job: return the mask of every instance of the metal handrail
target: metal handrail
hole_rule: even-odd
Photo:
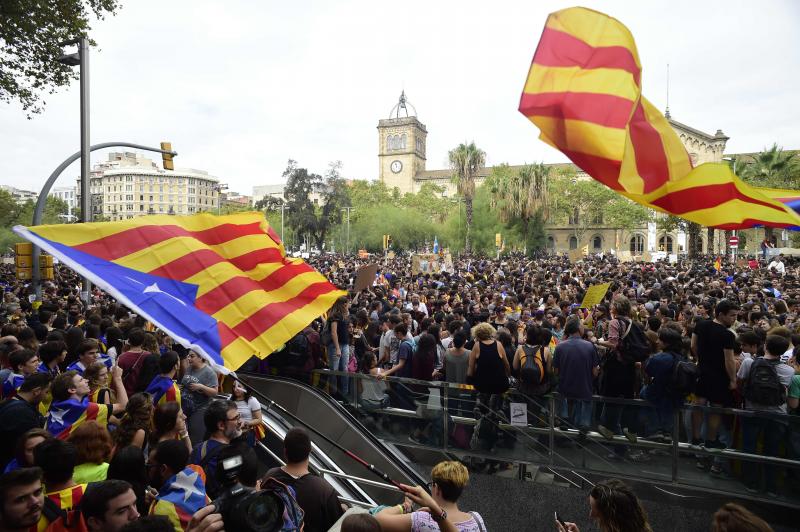
[[[673,443],[660,443],[641,438],[634,444],[622,435],[616,435],[610,440],[595,431],[590,431],[582,437],[598,443],[667,450],[671,452],[673,460],[673,478],[677,480],[677,458],[680,452],[689,452],[696,455],[743,460],[751,462],[795,468],[800,468],[800,461],[782,458],[746,453],[732,449],[710,451],[703,448],[694,448],[688,443],[678,441],[673,433]],[[701,405],[685,404],[674,409],[675,418],[684,410],[700,410],[704,412],[749,417],[769,418],[789,422],[793,416],[787,414]],[[520,432],[537,435],[551,435],[551,441],[554,432],[551,419],[550,426],[544,427],[524,427],[498,422],[497,426],[502,430]],[[651,407],[652,404],[642,399],[615,398],[594,395],[588,400],[598,403],[609,403],[640,407]],[[386,381],[402,384],[412,384],[425,387],[451,389],[451,383],[396,377],[387,377]],[[343,376],[356,379],[375,379],[374,375],[318,369],[312,372],[322,375]],[[384,409],[377,409],[375,412],[404,417],[419,417],[416,411],[392,407]],[[555,412],[555,402],[562,397],[557,391],[538,398],[547,399],[550,413]],[[475,425],[477,421],[473,418],[457,416],[443,416],[458,424]],[[559,437],[578,438],[580,433],[575,429],[558,430]],[[515,394],[521,397],[529,397],[517,390]],[[445,390],[441,399],[445,402],[448,394]],[[675,429],[679,427],[681,421],[676,418]],[[461,385],[455,385],[457,390],[465,391]],[[442,412],[447,411],[443,404]]]
[[[402,491],[400,489],[393,485],[359,477],[321,468],[317,468],[318,472],[329,475],[334,477],[341,478],[355,482],[393,491],[400,492]]]
[[[683,410],[699,410],[712,414],[735,415],[741,417],[754,417],[784,421],[789,421],[793,415],[767,411],[697,405],[689,403],[685,403],[675,408]],[[477,393],[473,386],[441,381],[428,381],[410,378],[389,376],[384,378],[385,382],[395,382],[403,384],[410,384],[432,388],[446,388]],[[631,399],[598,395],[593,395],[588,400],[595,403],[614,404],[645,407],[653,405],[644,399]],[[336,371],[325,369],[316,369],[311,372],[323,375],[341,376],[367,380],[376,378],[367,374],[342,371]],[[543,395],[540,398],[562,398],[560,393],[554,391]],[[514,391],[515,394],[524,395],[521,391]]]

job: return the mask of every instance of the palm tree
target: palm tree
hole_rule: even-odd
[[[524,165],[518,172],[511,171],[507,165],[500,165],[494,169],[492,174],[487,182],[490,194],[491,207],[498,210],[500,220],[508,225],[518,223],[527,245],[529,236],[531,236],[530,225],[532,221],[538,217],[542,222],[548,218],[548,185],[552,172],[552,168],[541,163]]]
[[[458,194],[462,196],[465,204],[466,219],[465,252],[471,252],[471,230],[473,214],[473,199],[475,192],[475,179],[480,169],[484,168],[486,156],[485,152],[479,149],[474,142],[467,144],[463,143],[449,152],[449,160],[452,171],[453,169],[452,181],[457,187]]]
[[[746,160],[741,157],[730,160],[729,164],[737,175],[752,185],[763,187],[782,188],[795,188],[800,177],[800,161],[797,157],[798,152],[786,152],[775,143],[768,149],[766,148],[753,156],[751,160]],[[773,227],[765,227],[765,237],[771,241],[773,237]]]

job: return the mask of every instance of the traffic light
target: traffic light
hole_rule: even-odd
[[[15,246],[15,255],[16,277],[20,280],[31,280],[33,271],[32,244],[28,242],[23,243],[17,243]],[[45,280],[52,280],[54,277],[53,256],[42,253],[39,258],[40,279]]]
[[[173,157],[172,153],[162,153],[162,157],[163,167],[166,170],[174,170]],[[168,152],[172,152],[171,142],[161,142],[161,149]]]
[[[383,248],[385,251],[388,247],[388,235],[384,234],[383,236],[382,234],[382,242]]]
[[[392,239],[391,235],[387,235],[387,249],[391,247],[392,243]]]

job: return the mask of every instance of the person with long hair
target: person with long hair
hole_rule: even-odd
[[[601,532],[652,532],[646,513],[639,500],[628,485],[617,479],[611,479],[599,482],[593,487],[589,495],[590,517],[596,521]],[[562,524],[556,521],[556,529],[560,532],[579,532],[579,528],[575,523],[569,522]]]
[[[67,440],[76,447],[76,463],[73,473],[73,480],[78,484],[83,484],[102,481],[106,479],[112,448],[112,441],[107,429],[94,421],[86,421],[71,432]]]
[[[262,418],[261,405],[257,398],[253,397],[248,389],[243,386],[237,379],[232,386],[231,400],[235,402],[237,406],[237,410],[241,417],[241,426],[247,435],[247,441],[251,447],[255,445],[256,434],[262,426]]]
[[[153,411],[152,396],[144,391],[133,395],[129,399],[125,409],[125,413],[118,427],[114,433],[114,445],[115,449],[120,449],[129,445],[133,445],[142,449],[147,441],[150,430]]]
[[[179,439],[185,442],[187,448],[191,453],[192,445],[189,436],[186,421],[186,417],[182,411],[179,404],[174,402],[168,402],[160,405],[156,408],[153,414],[152,429],[149,440],[149,446],[152,450],[162,441]]]
[[[13,459],[6,465],[3,473],[7,473],[16,469],[30,467],[34,466],[33,452],[36,446],[44,441],[53,437],[48,431],[42,428],[33,428],[21,435],[17,440]]]
[[[148,513],[150,504],[152,499],[148,497],[147,486],[148,482],[144,455],[141,448],[131,445],[117,450],[110,462],[107,472],[107,479],[123,480],[131,484],[133,490],[136,495],[136,503],[137,509],[141,516]]]
[[[726,503],[715,512],[712,519],[711,528],[711,532],[774,532],[768,523],[744,507],[734,503]]]
[[[90,390],[89,401],[100,404],[114,404],[112,392],[108,386],[109,380],[109,371],[105,364],[101,361],[97,361],[86,368],[84,372],[84,377],[88,382]]]
[[[124,350],[124,342],[123,340],[124,336],[122,331],[119,327],[111,326],[105,330],[105,343],[107,347],[106,355],[115,363],[117,358]]]
[[[327,346],[328,361],[329,369],[335,371],[347,371],[350,354],[350,339],[348,330],[349,316],[349,301],[347,296],[340,296],[336,301],[331,309],[327,321],[326,326],[330,332],[330,339]],[[349,389],[349,380],[346,376],[332,379],[334,383],[338,383],[338,390],[343,396],[347,397]]]

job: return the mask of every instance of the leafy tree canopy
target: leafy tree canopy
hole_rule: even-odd
[[[10,102],[18,101],[29,114],[42,112],[45,103],[41,98],[44,93],[52,94],[59,88],[67,85],[79,75],[76,70],[57,61],[64,51],[58,43],[87,35],[90,29],[90,16],[101,20],[108,14],[115,14],[121,4],[116,0],[60,0],[56,1],[26,0],[3,0],[0,4],[0,101]]]

